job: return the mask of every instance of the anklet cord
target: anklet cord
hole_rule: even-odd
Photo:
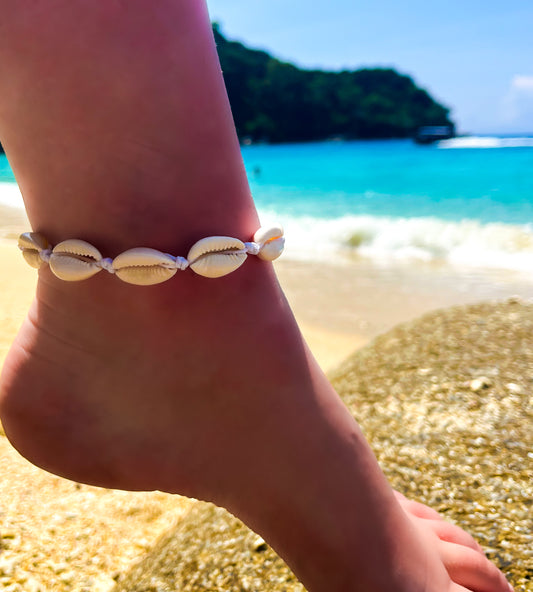
[[[210,278],[222,277],[239,268],[250,254],[266,261],[273,261],[280,256],[284,248],[284,232],[282,227],[278,225],[270,227],[262,227],[255,233],[252,241],[246,242],[227,236],[210,236],[196,242],[189,251],[187,257],[176,256],[146,247],[131,248],[114,258],[103,257],[99,250],[91,244],[81,239],[68,239],[52,247],[46,238],[38,233],[30,232],[20,235],[18,245],[27,263],[37,269],[47,263],[55,276],[65,281],[80,281],[89,278],[103,270],[115,275],[125,282],[137,285],[151,285],[161,283],[173,277],[178,270],[183,271],[190,267],[196,274]]]

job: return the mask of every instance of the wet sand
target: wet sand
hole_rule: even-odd
[[[7,238],[16,239],[20,233],[28,231],[31,227],[27,218],[25,211],[19,208],[10,207],[0,203],[0,238]]]
[[[415,263],[378,264],[363,260],[355,260],[349,265],[319,265],[282,259],[275,264],[278,276],[304,335],[324,369],[329,370],[338,362],[379,335],[406,321],[410,321],[428,312],[457,305],[504,299],[515,296],[527,301],[533,299],[533,280],[518,273],[503,270],[487,271],[454,268],[447,265]]]

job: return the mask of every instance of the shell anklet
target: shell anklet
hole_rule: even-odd
[[[115,275],[125,282],[138,285],[151,285],[163,282],[174,276],[178,270],[184,270],[190,267],[196,274],[210,278],[222,277],[238,269],[244,262],[248,255],[255,255],[266,261],[273,261],[281,255],[284,247],[283,230],[281,226],[260,228],[254,235],[252,242],[244,242],[235,238],[223,236],[212,236],[200,240],[191,247],[186,258],[172,255],[147,247],[132,248],[120,254],[113,259],[103,257],[98,249],[89,243],[79,239],[71,239],[63,241],[52,247],[46,238],[37,233],[24,233],[19,238],[18,245],[27,263],[37,269],[47,263],[55,276],[64,281],[79,281],[87,279],[103,270]]]

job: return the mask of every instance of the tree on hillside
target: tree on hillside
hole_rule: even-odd
[[[393,70],[381,68],[334,72],[301,69],[273,57],[266,52],[247,48],[241,43],[227,40],[215,22],[213,28],[219,56],[238,135],[255,141],[286,142],[320,140],[338,136],[348,139],[365,138],[396,138],[413,137],[419,127],[429,125],[454,125],[449,118],[449,110],[432,99],[426,91],[416,86],[412,79]]]

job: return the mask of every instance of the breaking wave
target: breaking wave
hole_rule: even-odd
[[[308,217],[283,217],[286,234],[286,257],[301,260],[325,261],[330,260],[349,261],[354,255],[381,261],[408,260],[427,262],[442,262],[459,266],[506,269],[533,273],[533,227],[529,225],[515,225],[500,223],[483,223],[473,220],[454,222],[429,217],[423,218],[401,218],[364,216],[346,216],[335,219],[324,219]],[[260,212],[263,220],[274,221],[275,217],[272,212]]]
[[[0,182],[0,205],[16,208],[24,208],[23,200],[19,189],[17,184],[9,182]]]

